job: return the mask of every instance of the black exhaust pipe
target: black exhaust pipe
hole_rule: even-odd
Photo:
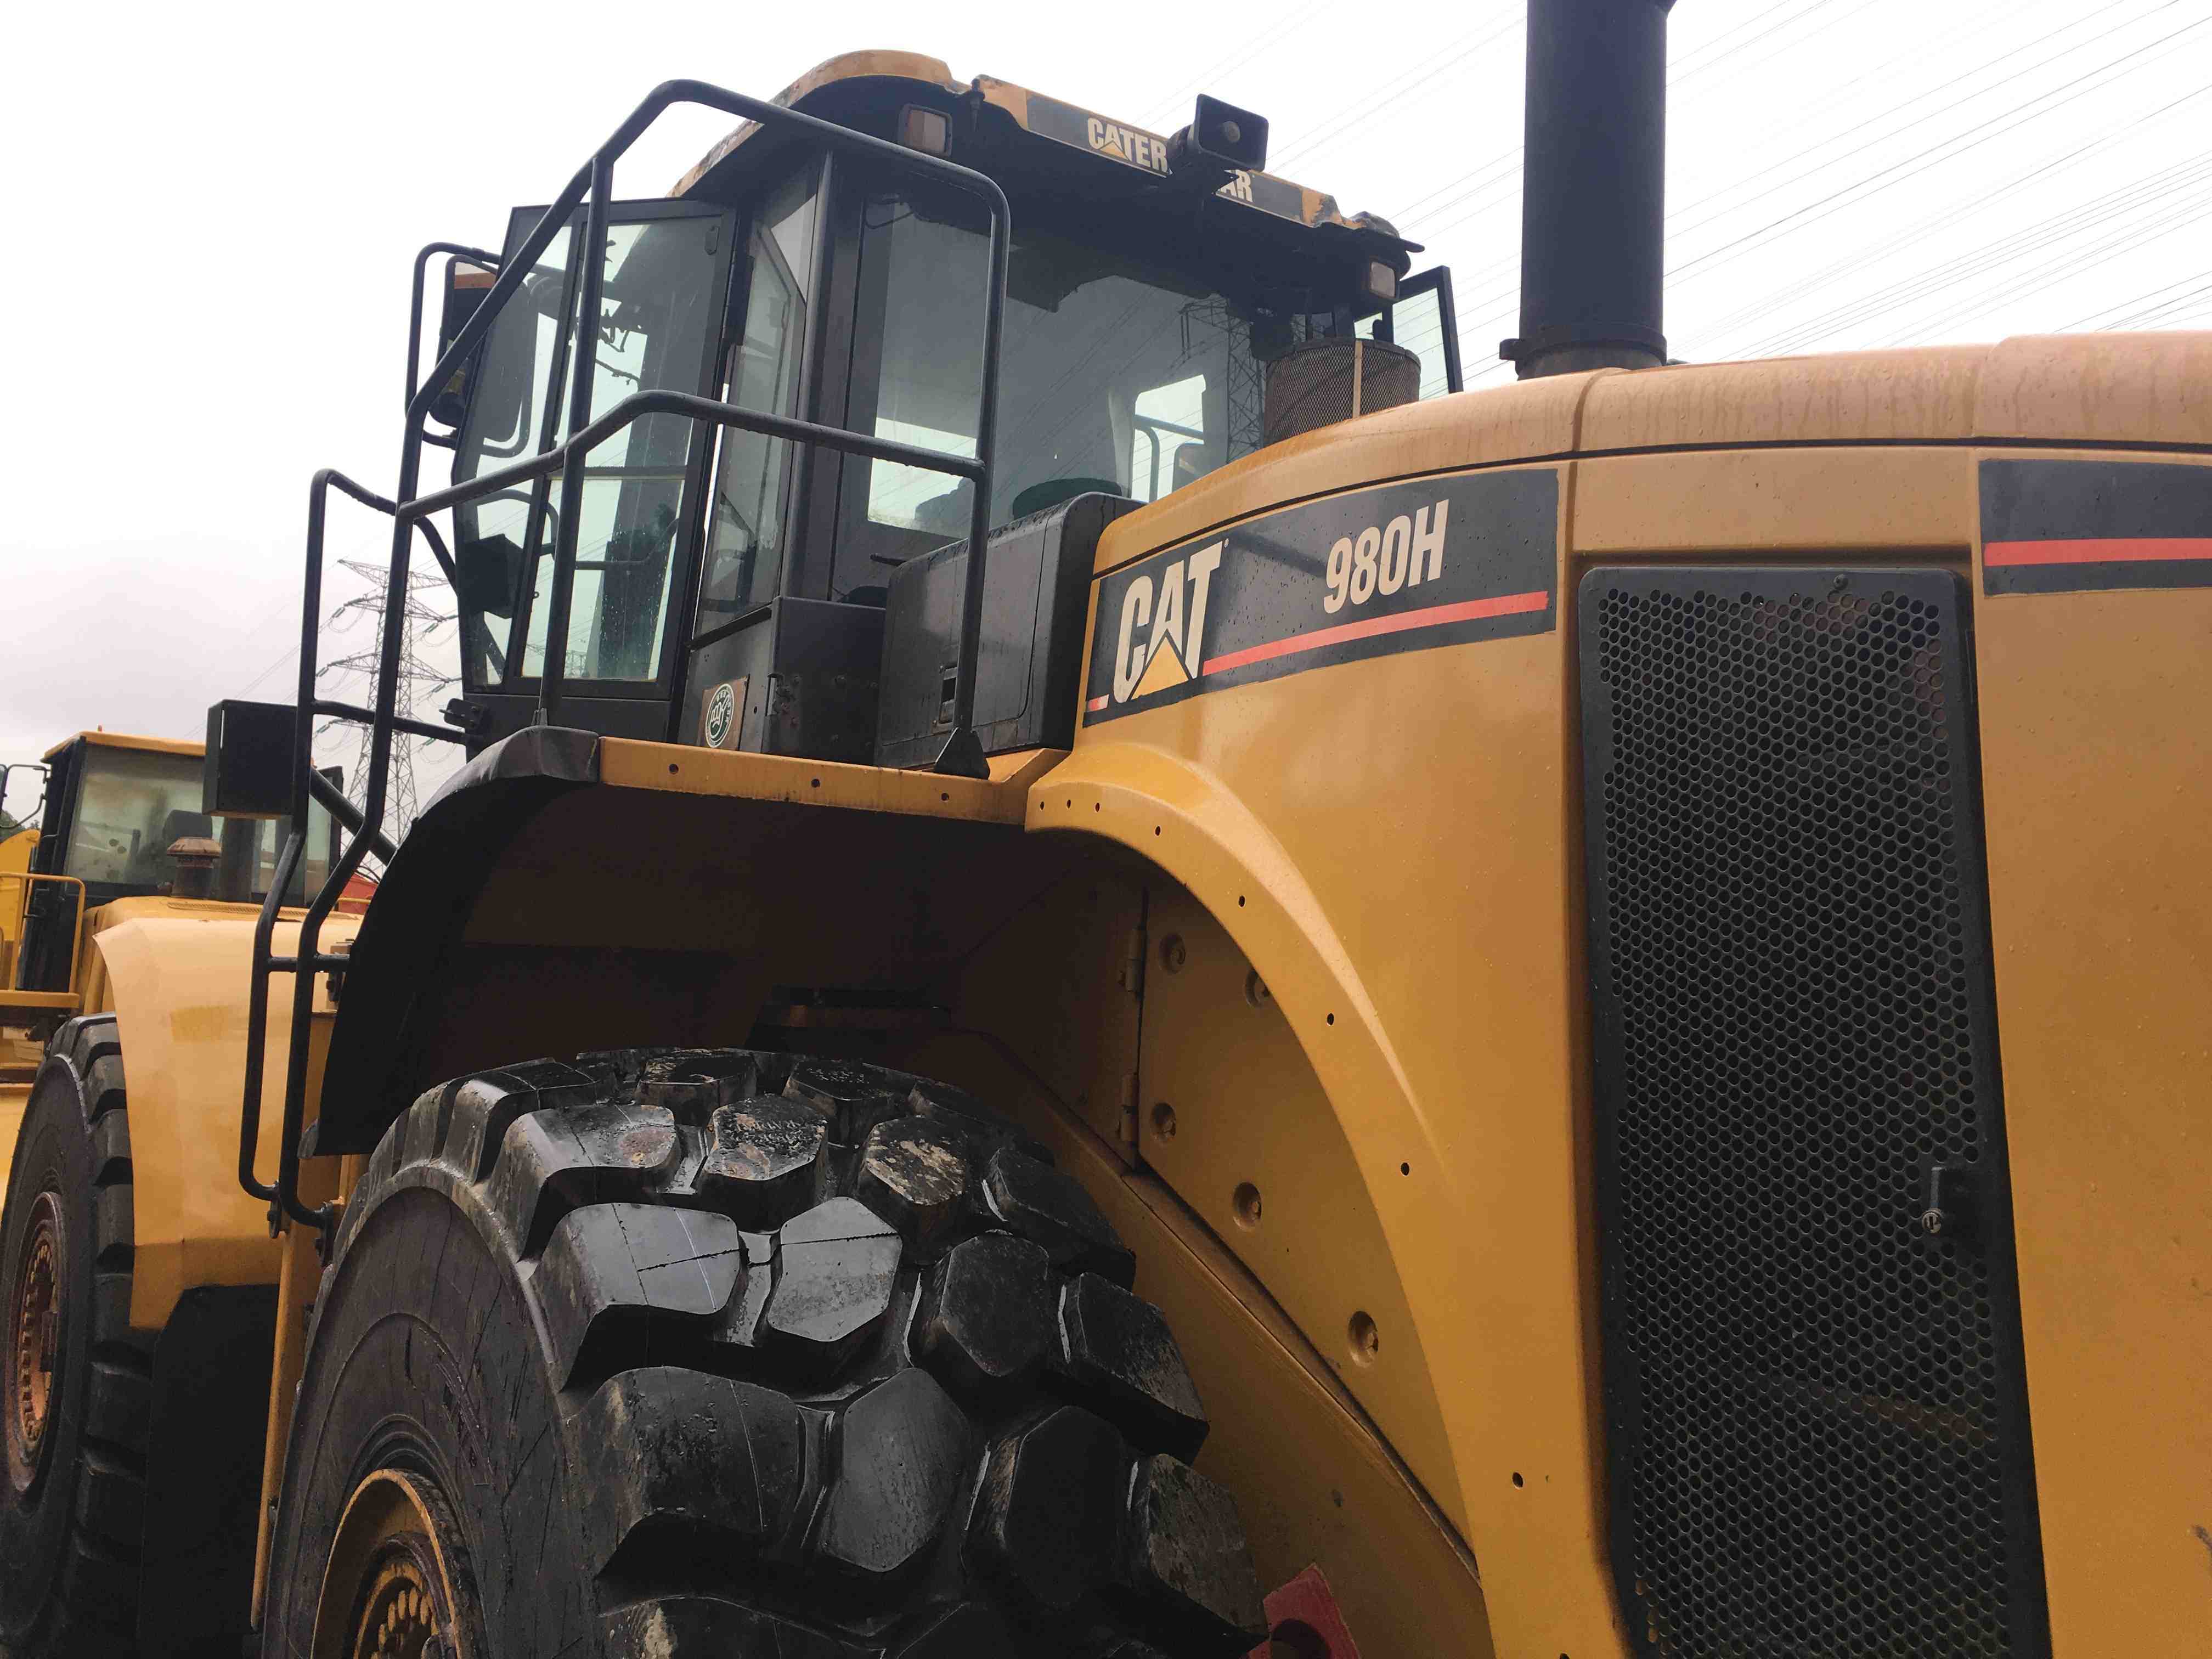
[[[1645,368],[1667,361],[1662,321],[1666,27],[1672,0],[1528,0],[1520,334],[1499,348],[1522,379],[1607,367]]]

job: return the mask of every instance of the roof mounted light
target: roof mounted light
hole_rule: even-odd
[[[940,158],[949,155],[951,149],[950,118],[945,112],[922,106],[907,105],[899,109],[896,129],[896,142],[905,148]]]

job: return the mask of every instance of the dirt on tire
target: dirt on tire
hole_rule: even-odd
[[[1258,1586],[1233,1500],[1193,1467],[1207,1420],[1160,1313],[1131,1292],[1134,1259],[1079,1186],[1031,1141],[959,1090],[877,1066],[740,1050],[629,1050],[478,1073],[426,1093],[384,1135],[348,1206],[314,1313],[277,1527],[265,1651],[308,1653],[323,1571],[347,1496],[376,1468],[401,1468],[442,1491],[470,1556],[489,1654],[806,1659],[1158,1659],[1241,1654],[1265,1638]]]

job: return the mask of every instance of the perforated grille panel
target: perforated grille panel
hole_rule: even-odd
[[[1969,669],[1956,580],[1938,571],[1598,570],[1583,582],[1581,612],[1613,1550],[1629,1625],[1656,1654],[1718,1659],[1947,1659],[2039,1653],[2044,1644],[1987,959]],[[1930,1166],[1942,1212],[1929,1231]]]

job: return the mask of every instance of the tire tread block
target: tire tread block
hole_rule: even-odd
[[[480,1182],[491,1176],[509,1124],[529,1111],[592,1104],[604,1097],[600,1084],[583,1071],[561,1061],[544,1060],[467,1076],[449,1085],[436,1110],[444,1126],[437,1157],[466,1181]]]
[[[96,1449],[86,1448],[81,1455],[76,1478],[76,1519],[83,1530],[112,1546],[127,1551],[137,1551],[143,1540],[145,1516],[144,1483],[139,1474]]]
[[[1121,1548],[1121,1585],[1152,1617],[1170,1622],[1180,1636],[1209,1652],[1241,1653],[1266,1636],[1267,1624],[1261,1586],[1233,1497],[1224,1489],[1173,1457],[1157,1454],[1140,1459],[1129,1493]]]
[[[95,1120],[92,1134],[94,1162],[93,1180],[95,1188],[129,1183],[133,1178],[127,1111],[113,1110]]]
[[[805,1357],[816,1367],[834,1367],[852,1355],[878,1331],[894,1299],[902,1243],[896,1230],[852,1198],[829,1200],[787,1223],[779,1233],[774,1287],[763,1317],[762,1334]]]
[[[702,1124],[715,1107],[761,1094],[762,1055],[744,1049],[687,1049],[638,1054],[634,1074],[625,1080],[626,1097],[641,1104],[665,1106],[673,1110],[687,1123]]]
[[[816,1558],[868,1583],[889,1580],[909,1570],[939,1540],[969,1464],[971,1431],[966,1416],[927,1371],[909,1366],[860,1395],[843,1413],[836,1432],[836,1477],[827,1493],[811,1546]]]
[[[115,1015],[109,1013],[75,1017],[58,1026],[46,1046],[48,1055],[64,1058],[81,1077],[100,1051],[118,1049]]]
[[[1133,1282],[1134,1257],[1089,1195],[1073,1177],[1010,1149],[1003,1149],[992,1157],[981,1189],[983,1204],[992,1219],[1045,1248],[1054,1266],[1069,1273],[1093,1273],[1126,1289]]]
[[[917,1353],[946,1386],[973,1398],[1011,1393],[1031,1378],[1060,1342],[1055,1327],[1056,1304],[1049,1256],[1040,1245],[1009,1235],[990,1234],[957,1244],[937,1266],[924,1290],[915,1331]]]
[[[755,1096],[715,1106],[708,1121],[708,1145],[693,1181],[694,1190],[748,1228],[773,1228],[825,1200],[830,1179],[828,1123],[811,1104],[775,1096]]]
[[[94,1358],[89,1365],[86,1431],[89,1437],[143,1455],[146,1447],[151,1413],[153,1389],[150,1377],[140,1370],[105,1358]]]
[[[502,1139],[488,1192],[489,1200],[510,1227],[519,1254],[526,1258],[542,1250],[560,1216],[580,1207],[640,1200],[653,1193],[681,1160],[684,1149],[672,1114],[665,1109],[599,1105],[534,1109],[513,1119]]]
[[[88,1121],[94,1124],[106,1115],[124,1109],[127,1101],[124,1066],[119,1047],[106,1047],[82,1069],[82,1094]]]
[[[708,1212],[634,1204],[603,1204],[571,1211],[554,1227],[533,1280],[564,1384],[574,1378],[577,1362],[596,1326],[611,1316],[662,1318],[702,1325],[725,1308],[744,1272],[744,1247],[737,1227],[728,1218]]]
[[[1000,1149],[1009,1148],[1048,1167],[1056,1164],[1054,1153],[1013,1125],[993,1113],[990,1109],[965,1091],[928,1079],[916,1080],[904,1104],[907,1114],[926,1117],[962,1137],[968,1146],[971,1161],[980,1168]]]
[[[679,1527],[714,1534],[717,1551],[732,1543],[745,1553],[766,1553],[782,1541],[806,1511],[806,1429],[801,1409],[782,1394],[748,1382],[676,1367],[655,1367],[623,1372],[600,1386],[582,1415],[578,1435],[587,1461],[586,1527],[597,1571],[603,1571],[625,1540],[648,1525],[658,1540]]]
[[[1066,1405],[1024,1425],[994,1444],[988,1453],[971,1518],[968,1549],[971,1561],[1024,1600],[1050,1613],[1064,1613],[1109,1583],[1115,1572],[1133,1450],[1114,1426],[1083,1408]]]
[[[1057,1371],[1146,1452],[1166,1452],[1188,1463],[1201,1447],[1210,1425],[1201,1401],[1168,1322],[1153,1305],[1097,1275],[1085,1273],[1062,1285],[1059,1302]]]
[[[122,1643],[135,1632],[138,1572],[130,1557],[96,1539],[78,1533],[70,1538],[62,1557],[58,1600],[63,1612],[61,1627],[52,1650],[57,1655],[94,1654],[130,1651]]]
[[[97,1269],[112,1272],[129,1268],[134,1261],[135,1228],[133,1191],[129,1182],[92,1189],[94,1264]]]
[[[854,1193],[879,1215],[891,1221],[924,1259],[934,1259],[960,1221],[969,1182],[969,1168],[962,1136],[925,1116],[911,1115],[880,1121],[869,1130],[862,1146],[854,1178]]]
[[[823,1115],[830,1125],[830,1139],[841,1146],[858,1146],[876,1122],[901,1115],[916,1078],[861,1061],[807,1057],[794,1060],[781,1091],[787,1097],[808,1103]]]

